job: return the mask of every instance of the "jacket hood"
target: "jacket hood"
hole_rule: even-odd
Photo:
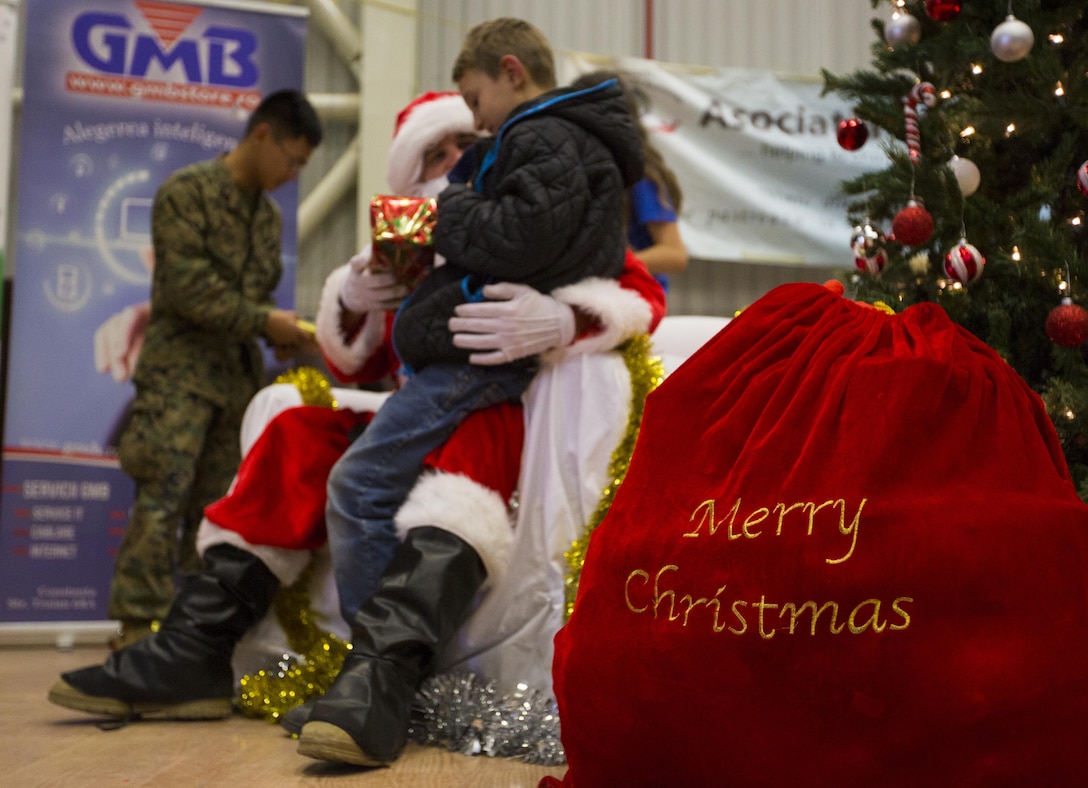
[[[500,142],[505,130],[522,119],[543,112],[562,118],[581,127],[601,140],[611,152],[620,170],[625,186],[631,186],[643,177],[643,158],[637,121],[630,113],[622,89],[614,78],[586,89],[578,90],[562,88],[548,92],[516,109],[495,138]]]

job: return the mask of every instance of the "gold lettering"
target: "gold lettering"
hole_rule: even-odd
[[[783,603],[781,615],[785,615],[788,611],[790,615],[789,631],[791,635],[795,633],[799,617],[805,610],[811,610],[810,634],[815,637],[818,620],[825,610],[831,609],[831,620],[827,630],[833,634],[841,633],[845,625],[838,624],[837,619],[839,607],[836,602],[827,602],[818,607],[815,601],[804,602],[799,609],[792,603]]]
[[[773,629],[768,633],[765,629],[764,625],[765,621],[765,611],[768,609],[777,609],[779,605],[767,603],[765,595],[761,595],[760,600],[755,606],[759,612],[758,620],[760,636],[765,639],[772,639],[776,631]]]
[[[729,631],[738,635],[744,634],[748,629],[748,625],[745,618],[738,608],[747,606],[747,602],[740,600],[735,600],[731,608],[734,615],[739,621],[742,627],[739,630],[732,627],[729,628]]]
[[[915,600],[910,597],[899,597],[892,601],[892,610],[903,618],[903,624],[891,624],[890,627],[892,631],[906,629],[910,624],[910,615],[900,605],[900,603],[912,602]]]
[[[846,527],[845,520],[846,503],[844,499],[839,499],[837,503],[841,505],[839,524],[839,529],[842,534],[851,536],[851,543],[849,551],[839,559],[826,559],[826,563],[831,564],[837,564],[842,563],[849,559],[853,554],[856,547],[861,514],[868,498],[863,498],[859,504],[857,511],[850,525]]]
[[[633,570],[628,576],[624,590],[625,599],[628,609],[636,613],[643,613],[649,608],[649,604],[641,608],[637,608],[632,604],[630,594],[630,587],[632,579],[637,576],[641,576],[645,581],[649,581],[649,574],[643,570]]]
[[[873,631],[877,633],[882,631],[886,628],[886,624],[880,621],[880,601],[876,599],[867,599],[859,604],[852,610],[848,619],[849,627],[852,634],[859,634],[863,632],[871,626]],[[863,608],[872,606],[872,611],[867,620],[860,625],[856,623],[857,619]]]
[[[719,616],[721,609],[721,603],[718,598],[725,590],[727,586],[723,584],[716,592],[711,600],[707,602],[708,609],[713,607],[713,619],[712,628],[715,633],[721,632],[725,627],[719,623]]]
[[[729,520],[729,524],[727,530],[727,535],[730,540],[738,539],[741,535],[734,532],[733,528],[741,503],[741,499],[739,496],[731,509],[728,516]],[[720,524],[725,522],[725,517],[718,523]]]
[[[776,535],[781,537],[783,525],[783,520],[786,514],[793,510],[793,509],[806,506],[807,505],[799,502],[787,507],[784,503],[776,504],[774,508],[779,514]]]
[[[662,567],[656,574],[654,580],[654,617],[658,618],[658,610],[661,603],[666,597],[670,598],[668,620],[675,620],[676,616],[673,615],[675,599],[675,592],[671,590],[663,592],[659,591],[659,582],[663,574],[667,571],[678,571],[678,566],[669,564]]]
[[[750,538],[755,538],[761,535],[762,531],[749,532],[749,526],[757,524],[766,519],[770,512],[767,508],[759,508],[753,512],[747,517],[742,525],[742,530],[745,537]]]
[[[829,500],[817,505],[813,502],[807,503],[803,507],[809,510],[809,518],[807,535],[811,536],[813,532],[814,522],[815,515],[822,509],[829,506],[833,506],[835,502]]]
[[[716,526],[714,522],[714,501],[711,499],[703,502],[698,506],[694,510],[689,518],[689,522],[694,521],[696,516],[702,508],[704,512],[703,516],[693,530],[683,534],[683,537],[698,537],[700,527],[709,517],[710,523],[708,529],[711,536],[716,530]]]
[[[627,576],[624,586],[624,602],[629,611],[640,615],[652,609],[654,618],[686,627],[690,624],[709,628],[715,633],[727,631],[735,635],[743,635],[752,629],[744,609],[750,607],[755,611],[754,629],[762,640],[770,640],[780,633],[790,636],[801,634],[807,629],[810,636],[815,637],[820,630],[836,636],[847,630],[854,635],[900,631],[910,628],[912,618],[908,606],[916,600],[910,596],[900,596],[887,603],[877,598],[866,599],[854,606],[843,622],[838,621],[842,605],[835,601],[818,602],[811,599],[802,603],[769,601],[766,594],[760,595],[756,601],[737,599],[727,602],[727,584],[720,585],[710,598],[683,592],[665,580],[668,573],[679,573],[679,566],[667,563],[654,573],[651,587],[651,573],[643,569],[632,570]],[[699,607],[706,608],[707,614],[698,614]],[[893,615],[884,616],[889,604]],[[677,574],[674,579],[684,579]]]

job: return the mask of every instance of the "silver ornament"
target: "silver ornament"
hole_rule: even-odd
[[[921,25],[917,18],[908,13],[897,12],[885,26],[884,37],[886,43],[894,49],[903,46],[909,46],[919,42],[921,35]]]
[[[993,30],[991,37],[991,48],[995,56],[1004,62],[1015,62],[1021,60],[1029,54],[1034,44],[1034,34],[1028,25],[1011,14]]]

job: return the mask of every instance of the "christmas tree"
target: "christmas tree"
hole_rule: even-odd
[[[1044,399],[1081,497],[1088,501],[1088,310],[1088,153],[1088,3],[1065,0],[896,0],[872,0],[873,8],[886,7],[887,18],[874,18],[873,66],[845,76],[824,72],[825,88],[851,100],[857,117],[840,125],[839,142],[849,150],[868,142],[884,146],[890,166],[844,183],[858,272],[848,275],[847,290],[860,300],[886,303],[897,311],[920,301],[937,302],[958,322],[999,352]]]

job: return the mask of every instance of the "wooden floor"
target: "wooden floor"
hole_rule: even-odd
[[[111,732],[98,729],[95,718],[52,705],[46,699],[47,690],[61,672],[100,662],[107,654],[104,648],[80,647],[66,651],[42,647],[4,647],[0,649],[0,785],[28,788],[35,786],[338,786],[357,785],[369,788],[415,788],[477,786],[508,788],[534,788],[544,775],[562,776],[565,768],[535,766],[509,760],[464,756],[436,748],[411,745],[390,769],[363,769],[319,762],[297,755],[296,742],[273,724],[236,716],[220,722],[139,722]]]

